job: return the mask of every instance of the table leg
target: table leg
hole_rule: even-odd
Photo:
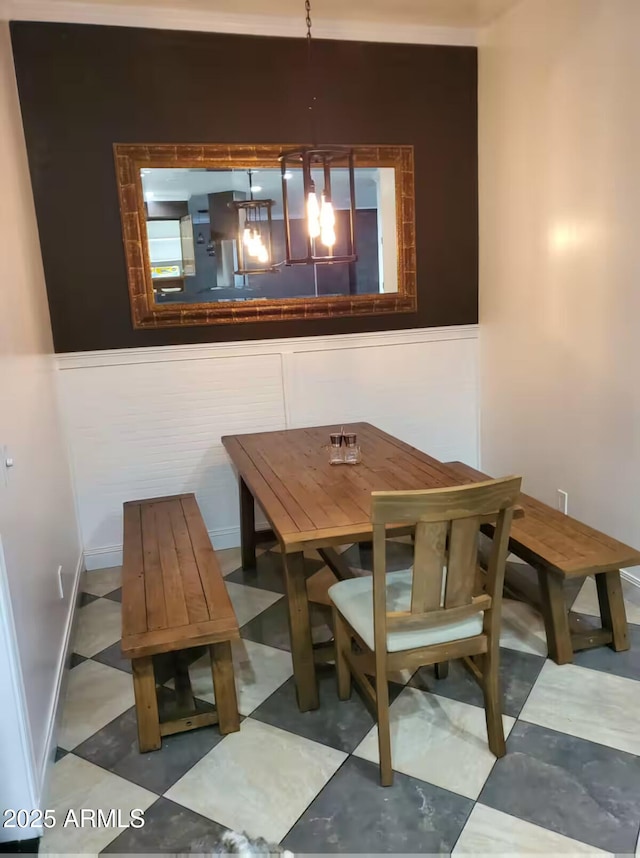
[[[306,587],[304,555],[302,551],[283,555],[283,563],[287,594],[292,655],[298,705],[302,712],[318,708],[319,702],[308,604]]]
[[[250,569],[256,567],[256,539],[255,516],[255,505],[254,498],[244,480],[240,476],[239,481],[240,513],[241,551],[241,561],[243,570]]]
[[[174,667],[174,678],[177,709],[187,713],[195,710],[195,705],[189,672],[189,665],[187,651],[178,651],[173,653]]]
[[[569,624],[568,612],[564,597],[563,583],[561,578],[543,569],[538,569],[538,576],[541,598],[541,602],[545,626],[549,656],[559,665],[573,662],[573,649]]]
[[[602,628],[611,632],[612,638],[611,646],[616,651],[627,651],[630,647],[626,615],[620,574],[617,570],[604,573],[597,573],[595,577],[601,616]]]

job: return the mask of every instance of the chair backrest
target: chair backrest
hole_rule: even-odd
[[[386,647],[386,632],[426,628],[464,619],[481,610],[488,610],[494,601],[501,598],[512,516],[520,493],[521,477],[510,477],[451,488],[397,492],[373,492],[371,505],[374,542],[374,616],[376,647]],[[387,612],[386,593],[386,526],[390,524],[415,524],[415,548],[410,611]],[[481,526],[487,523],[496,525],[483,594],[477,592],[478,536]]]

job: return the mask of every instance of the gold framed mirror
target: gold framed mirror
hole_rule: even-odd
[[[314,259],[328,253],[339,255],[349,229],[355,246],[355,261],[297,265],[285,265],[285,241],[307,252],[310,242],[306,229],[304,188],[296,167],[278,160],[286,145],[114,144],[114,151],[133,327],[141,329],[413,312],[417,310],[413,146],[352,146],[353,176],[339,163],[333,173],[331,239],[335,246],[323,249],[319,231]],[[346,207],[350,182],[352,209],[350,217]]]

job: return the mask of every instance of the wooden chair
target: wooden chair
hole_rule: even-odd
[[[499,641],[502,592],[512,514],[520,493],[521,477],[511,477],[453,488],[399,492],[373,492],[371,505],[374,542],[374,577],[340,581],[328,590],[333,607],[338,693],[340,699],[348,699],[353,675],[373,710],[378,724],[381,785],[392,785],[392,770],[387,672],[445,662],[462,657],[483,689],[489,746],[497,758],[505,754],[499,682]],[[414,569],[386,573],[385,546],[386,524],[415,524]],[[487,574],[477,578],[479,529],[485,523],[495,523],[495,534]],[[357,641],[359,652],[353,652],[352,641]],[[367,677],[374,677],[374,686]]]

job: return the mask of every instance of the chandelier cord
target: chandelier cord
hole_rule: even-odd
[[[309,124],[311,141],[315,146],[316,140],[316,130],[314,109],[316,105],[317,98],[315,92],[315,83],[313,71],[312,52],[312,37],[311,30],[312,26],[311,13],[311,4],[310,0],[305,0],[306,23],[307,31],[306,35],[307,51],[307,66],[308,88],[310,96],[310,101],[308,107]]]

